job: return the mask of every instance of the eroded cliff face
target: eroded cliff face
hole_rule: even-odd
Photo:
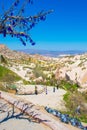
[[[67,57],[61,58],[58,62],[60,63],[60,67],[56,69],[55,74],[57,79],[66,79],[71,81],[75,83],[78,83],[83,89],[87,89],[87,54],[82,54],[84,55],[78,55],[71,57]]]
[[[66,79],[75,83],[77,83],[81,86],[83,90],[86,90],[87,88],[87,55],[86,53],[81,55],[70,56],[60,57],[61,58],[46,57],[38,55],[31,55],[20,52],[10,50],[9,48],[2,44],[0,44],[0,55],[2,55],[7,58],[11,60],[13,68],[12,69],[14,72],[14,63],[18,68],[22,68],[22,70],[18,71],[16,72],[19,73],[19,72],[22,73],[20,71],[24,71],[24,73],[21,75],[25,74],[24,76],[26,77],[26,76],[30,79],[31,74],[26,75],[25,73],[25,70],[27,73],[27,68],[28,68],[32,70],[32,75],[34,75],[33,71],[36,65],[39,66],[39,70],[43,69],[42,70],[41,73],[45,74],[45,78],[50,76],[51,78],[54,73],[56,79],[60,80],[61,79]],[[33,63],[34,67],[32,69],[32,65]],[[34,81],[34,79],[34,78],[36,76],[32,77]],[[25,65],[26,67],[27,64],[27,67],[24,68]],[[40,76],[41,78],[41,75]]]

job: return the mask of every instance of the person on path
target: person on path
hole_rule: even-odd
[[[35,94],[37,95],[38,94],[37,90],[37,86],[35,84]]]
[[[0,93],[0,99],[1,97],[1,91]]]
[[[77,107],[75,111],[77,114],[80,114],[80,105],[78,106]]]
[[[45,89],[47,89],[45,91],[47,96],[48,92],[47,87],[47,85]]]

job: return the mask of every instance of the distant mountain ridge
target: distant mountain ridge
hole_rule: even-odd
[[[54,57],[56,57],[68,55],[74,55],[86,53],[86,51],[78,50],[70,50],[62,51],[58,51],[44,50],[40,50],[36,49],[38,50],[30,49],[27,49],[23,50],[17,50],[21,52],[22,52],[33,55],[37,54],[45,56]]]
[[[11,59],[17,59],[15,58],[19,59],[25,57],[23,58],[27,57],[25,58],[29,57],[29,53],[31,55],[36,55],[36,54],[49,57],[58,57],[70,55],[74,55],[86,53],[86,51],[80,50],[73,50],[59,51],[61,50],[57,51],[46,50],[32,49],[17,50],[14,51],[9,49],[6,45],[2,44],[0,44],[0,54],[4,55],[5,56],[10,58]]]

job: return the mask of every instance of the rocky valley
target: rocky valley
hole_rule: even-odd
[[[11,50],[3,44],[0,44],[0,90],[3,91],[10,93],[13,93],[15,98],[20,98],[21,100],[30,101],[36,105],[38,105],[42,107],[48,106],[61,111],[65,113],[67,113],[71,116],[75,116],[81,120],[82,122],[86,122],[87,120],[87,55],[86,53],[82,54],[73,55],[60,57],[51,57],[43,56],[38,54],[34,55],[27,54],[23,52],[20,52]],[[79,116],[76,112],[75,114],[75,109],[80,105],[81,107],[81,113]]]
[[[36,54],[37,55],[31,55],[23,53],[24,52],[13,51],[6,47],[5,45],[1,44],[0,45],[0,64],[6,67],[10,70],[11,70],[21,77],[23,79],[31,83],[33,83],[31,82],[37,83],[35,82],[44,84],[46,83],[50,80],[54,78],[54,81],[51,82],[51,84],[56,84],[60,81],[58,80],[64,80],[62,79],[69,81],[73,83],[77,83],[80,87],[83,90],[81,91],[86,91],[87,89],[87,53],[82,54],[73,56],[66,56],[57,58],[51,57],[47,57]],[[7,62],[5,65],[2,61],[2,55]],[[50,84],[49,82],[48,84]]]

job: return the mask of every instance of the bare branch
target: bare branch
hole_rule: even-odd
[[[35,45],[35,43],[32,39],[29,34],[29,32],[38,22],[43,21],[46,19],[46,15],[47,15],[53,12],[53,10],[46,11],[46,12],[42,10],[43,11],[41,11],[37,14],[33,16],[30,16],[26,17],[23,15],[21,14],[24,13],[25,8],[28,3],[30,4],[31,3],[32,5],[33,1],[31,0],[25,0],[20,9],[19,10],[18,6],[20,2],[20,0],[15,0],[15,1],[9,9],[5,11],[3,15],[0,16],[0,34],[3,34],[4,38],[5,37],[8,35],[12,36],[10,37],[15,37],[19,38],[19,40],[24,44],[22,45],[26,45],[27,40],[28,41],[33,45]],[[13,12],[16,8],[16,11],[13,15]],[[18,11],[17,9],[18,7]]]

